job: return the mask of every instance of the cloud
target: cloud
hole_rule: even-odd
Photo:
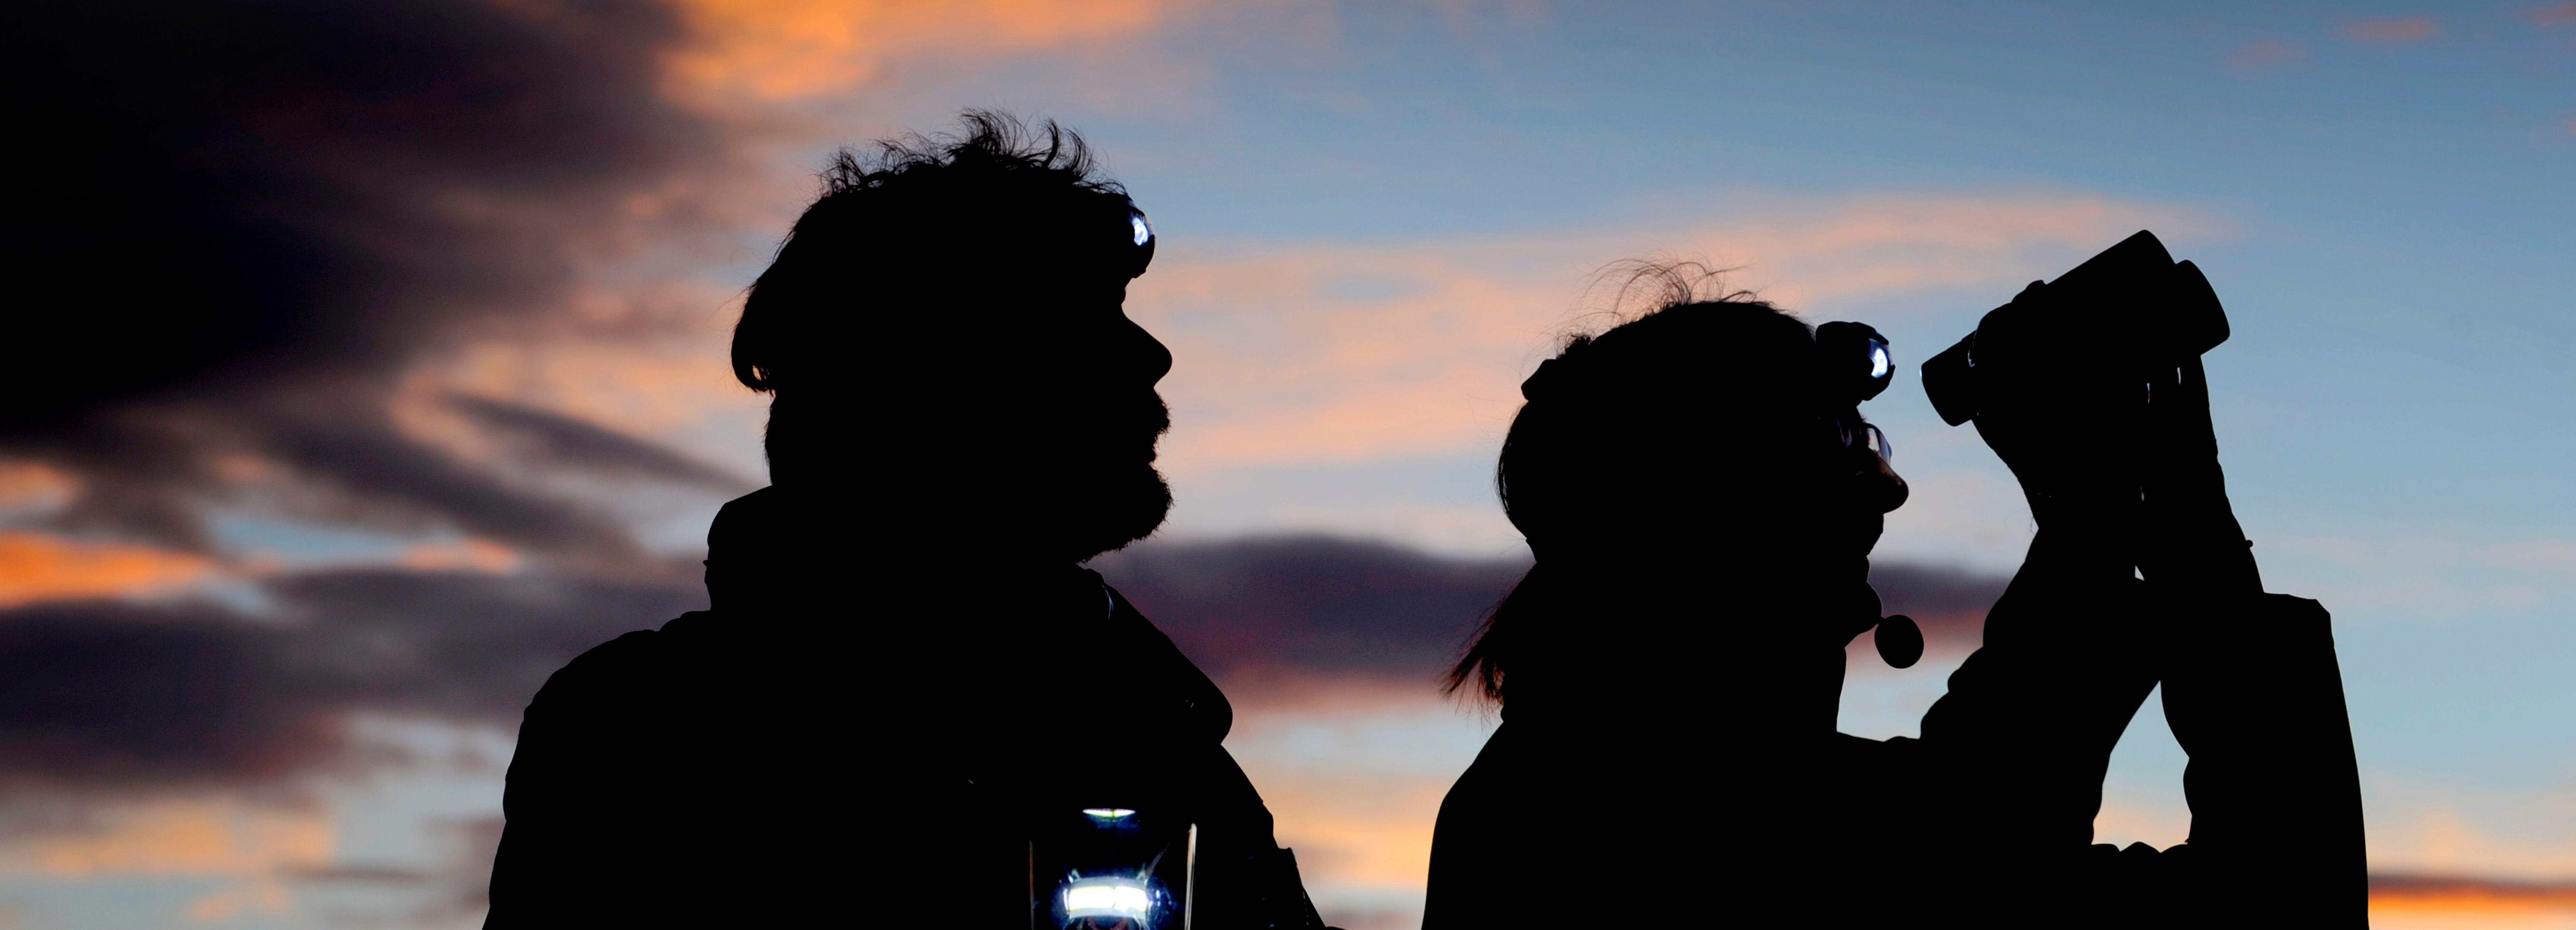
[[[629,630],[650,628],[704,603],[693,563],[675,559],[615,578],[540,571],[497,574],[467,559],[454,572],[364,567],[278,574],[252,582],[272,610],[258,617],[210,603],[51,602],[0,611],[0,753],[13,760],[0,785],[115,794],[292,783],[305,775],[361,764],[348,725],[355,714],[391,714],[508,730],[541,682],[577,654]],[[1527,566],[1522,561],[1449,559],[1364,540],[1299,537],[1140,546],[1094,563],[1195,660],[1258,703],[1297,681],[1381,682],[1389,697],[1426,696],[1475,624]],[[2000,580],[1934,568],[1886,564],[1873,577],[1890,609],[1912,611],[1939,642],[1972,642],[1976,621]]]
[[[2006,576],[1949,567],[1907,563],[1873,558],[1869,582],[1881,597],[1884,613],[1910,615],[1922,628],[1929,648],[1963,653],[1981,645],[1982,623],[1988,609],[2002,594],[2010,579]],[[1874,649],[1874,642],[1866,635],[1850,647],[1856,650]]]
[[[483,397],[457,396],[450,402],[466,416],[523,447],[524,457],[542,464],[612,476],[705,487],[732,495],[746,493],[758,486],[746,479],[692,459],[665,446],[627,435],[583,420],[528,405]]]
[[[2472,876],[2401,873],[2375,873],[2369,878],[2370,903],[2374,912],[2384,909],[2455,911],[2520,910],[2541,909],[2576,912],[2576,880],[2548,881],[2521,881]]]
[[[1528,568],[1528,561],[1453,559],[1377,542],[1310,536],[1188,543],[1149,543],[1097,559],[1092,564],[1204,669],[1235,687],[1262,691],[1262,700],[1282,699],[1266,692],[1298,690],[1299,678],[1375,679],[1396,688],[1432,688],[1484,616]],[[1871,580],[1888,611],[1914,615],[1935,647],[1963,651],[1977,645],[1984,611],[2002,591],[2005,578],[1943,567],[1887,562],[1873,566]]]
[[[336,844],[336,828],[325,813],[314,808],[248,804],[200,798],[151,800],[94,813],[87,829],[50,835],[9,847],[5,860],[10,870],[66,878],[83,878],[109,874],[130,875],[264,876],[292,869],[311,869],[331,860]]]
[[[1653,254],[1703,258],[1738,270],[1730,280],[1811,316],[1866,297],[1931,290],[2010,290],[2147,225],[2173,238],[2221,231],[2223,222],[2185,209],[2078,194],[2032,192],[1984,195],[1889,194],[1820,200],[1746,200],[1708,205],[1735,218],[1720,224],[1642,221],[1624,230],[1567,230],[1362,245],[1248,242],[1174,245],[1170,255],[1131,288],[1130,312],[1174,349],[1175,368],[1163,384],[1175,421],[1160,461],[1175,475],[1254,465],[1354,461],[1385,456],[1492,449],[1518,405],[1517,384],[1562,331],[1602,322],[1584,303],[1587,282],[1608,261]]]
[[[442,857],[427,867],[358,866],[329,864],[287,870],[282,877],[297,884],[328,887],[394,887],[428,890],[427,898],[401,915],[407,923],[430,925],[479,920],[489,906],[488,896],[491,868],[504,827],[503,817],[491,816],[434,822],[432,832],[444,848]]]
[[[631,554],[627,531],[595,510],[489,474],[408,433],[392,414],[403,373],[441,349],[476,340],[634,327],[578,313],[579,283],[649,244],[661,250],[706,234],[734,152],[725,130],[662,95],[664,59],[687,39],[682,23],[661,6],[569,0],[505,3],[405,0],[354,5],[300,1],[221,10],[183,3],[32,7],[0,42],[14,84],[55,88],[19,116],[29,186],[19,206],[32,230],[11,253],[21,288],[15,343],[28,351],[0,377],[15,402],[0,417],[0,451],[70,476],[54,525],[211,552],[204,508],[246,495],[246,474],[297,487],[295,504],[338,520],[464,530],[538,553]]]
[[[2435,37],[2440,31],[2438,24],[2429,17],[2417,17],[2370,19],[2353,22],[2341,27],[2339,31],[2345,38],[2355,41],[2376,44],[2403,44],[2423,41]]]
[[[1289,537],[1225,542],[1140,546],[1094,560],[1095,567],[1211,675],[1228,676],[1295,670],[1412,678],[1426,688],[1489,608],[1527,568],[1524,562],[1448,560],[1392,545],[1323,537]]]
[[[42,600],[96,598],[166,591],[205,578],[214,563],[203,556],[142,546],[80,542],[48,534],[25,532],[0,532],[0,607],[11,607]]]
[[[345,743],[330,723],[328,697],[301,692],[285,658],[286,634],[206,610],[95,603],[41,605],[0,614],[0,754],[12,759],[0,789],[46,786],[112,791],[130,786],[273,782],[335,760]]]
[[[11,760],[0,787],[113,794],[288,785],[311,773],[357,764],[348,727],[353,714],[373,712],[432,717],[469,725],[509,728],[544,678],[583,651],[628,630],[653,627],[704,602],[689,566],[676,564],[640,578],[584,579],[545,573],[427,572],[397,569],[334,570],[271,577],[259,585],[277,615],[257,618],[212,604],[49,603],[0,612],[0,750]]]
[[[1131,35],[1147,30],[1193,4],[1171,0],[965,0],[961,2],[917,3],[894,0],[680,0],[677,6],[689,40],[667,56],[667,68],[682,95],[737,97],[773,102],[848,92],[871,85],[900,63],[927,60],[984,60]]]
[[[2265,39],[2248,42],[2230,53],[2229,63],[2238,68],[2252,70],[2269,70],[2302,63],[2307,57],[2305,52],[2295,46],[2275,40]]]
[[[2545,26],[2576,23],[2576,2],[2562,2],[2531,7],[2526,10],[2526,14],[2535,24]]]

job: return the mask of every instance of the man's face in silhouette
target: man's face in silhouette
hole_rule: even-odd
[[[1031,308],[1030,321],[1011,342],[1000,367],[1015,386],[1020,416],[1004,413],[1004,422],[1017,421],[1021,459],[1012,470],[1031,484],[1022,505],[1044,514],[1050,555],[1079,561],[1143,538],[1160,526],[1171,504],[1169,488],[1154,466],[1158,437],[1169,427],[1168,411],[1154,386],[1173,364],[1169,349],[1124,313],[1125,281],[1077,269],[1051,299]]]
[[[974,476],[968,518],[1004,533],[1023,534],[1048,557],[1078,561],[1142,538],[1158,528],[1170,507],[1170,490],[1154,467],[1158,437],[1168,426],[1168,411],[1154,388],[1173,363],[1167,348],[1124,313],[1128,269],[1106,262],[1095,238],[1119,244],[1127,234],[1122,213],[1107,222],[1034,223],[977,253],[1014,256],[1006,267],[983,269],[989,280],[960,288],[964,294],[1002,294],[1000,307],[960,309],[944,337],[956,343],[946,354],[960,369],[944,391],[957,429],[958,459]]]
[[[909,274],[856,291],[875,306],[910,308],[911,313],[840,317],[816,350],[835,357],[835,371],[782,391],[769,428],[774,475],[788,474],[815,499],[874,511],[866,518],[930,546],[967,546],[1007,558],[1079,561],[1142,538],[1159,527],[1170,505],[1170,491],[1152,463],[1169,415],[1154,386],[1172,365],[1170,352],[1124,313],[1127,268],[1103,261],[1097,238],[1125,236],[1122,214],[1101,222],[1071,222],[1039,213],[969,230],[946,229],[945,247],[901,262]]]

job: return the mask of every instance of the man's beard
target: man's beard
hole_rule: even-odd
[[[1062,555],[1080,562],[1148,537],[1162,525],[1173,502],[1168,484],[1151,463],[1130,463],[1107,470],[1082,483],[1077,491],[1066,498],[1067,508],[1056,523],[1064,533]]]
[[[912,543],[937,538],[1079,562],[1147,537],[1161,526],[1172,504],[1171,490],[1153,464],[1158,437],[1168,426],[1168,411],[1158,394],[1144,394],[1042,410],[1022,410],[1018,421],[945,417],[921,421],[863,425],[833,418],[838,405],[775,402],[766,443],[775,480],[822,509],[853,508],[875,515],[881,527],[908,527]],[[920,457],[897,455],[885,436],[925,436],[910,446]]]
[[[1061,555],[1080,562],[1148,537],[1163,524],[1173,503],[1169,485],[1153,464],[1159,436],[1169,428],[1168,408],[1157,393],[1150,392],[1109,409],[1062,445],[1069,454],[1064,461],[1080,464],[1065,472],[1053,497],[1055,518],[1046,522],[1061,535]]]

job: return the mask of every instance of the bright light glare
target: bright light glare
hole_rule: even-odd
[[[1077,918],[1103,917],[1127,917],[1142,918],[1150,915],[1151,905],[1147,890],[1141,883],[1123,879],[1088,879],[1069,886],[1062,893],[1068,917]]]
[[[1083,813],[1094,818],[1107,819],[1117,819],[1127,817],[1136,812],[1131,809],[1099,808],[1083,809]]]
[[[1140,213],[1131,212],[1130,216],[1133,244],[1141,246],[1151,239],[1153,234],[1146,220]]]
[[[1877,378],[1886,376],[1892,367],[1887,348],[1873,346],[1871,350],[1871,367],[1870,378]]]

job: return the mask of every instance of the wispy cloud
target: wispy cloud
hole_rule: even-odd
[[[2439,35],[2440,26],[2431,17],[2417,17],[2366,19],[2345,24],[2338,31],[2344,37],[2354,41],[2375,44],[2402,44],[2424,41]]]
[[[90,812],[82,829],[34,837],[0,851],[0,864],[11,870],[75,879],[108,875],[191,875],[251,878],[318,866],[331,860],[336,844],[336,831],[328,813],[308,805],[251,804],[231,799],[198,797],[154,799]]]
[[[2576,915],[2576,879],[2556,881],[2523,881],[2475,876],[2383,873],[2370,876],[2370,902],[2375,916],[2380,910],[2483,911],[2508,910],[2544,910]]]
[[[745,97],[769,102],[852,92],[868,86],[901,62],[942,59],[989,61],[1042,50],[1136,34],[1195,4],[1180,0],[967,0],[963,2],[915,3],[896,0],[678,0],[689,39],[666,59],[671,75],[683,96]]]
[[[2272,70],[2299,64],[2306,60],[2307,54],[2298,47],[2278,40],[2263,39],[2244,43],[2229,54],[2229,63],[2237,68],[2249,70]]]
[[[1518,404],[1517,384],[1562,331],[1601,324],[1585,307],[1588,280],[1605,263],[1636,256],[1672,255],[1739,269],[1732,282],[1811,316],[1842,302],[1886,294],[2014,286],[2144,226],[2183,236],[2223,229],[2222,221],[2186,209],[2075,193],[1893,194],[1804,202],[1774,201],[1712,206],[1737,218],[1717,225],[1639,222],[1625,229],[1587,229],[1365,245],[1248,242],[1176,248],[1132,290],[1131,311],[1175,349],[1176,367],[1164,385],[1176,417],[1163,462],[1177,473],[1261,464],[1353,461],[1374,457],[1491,448]]]
[[[2536,24],[2544,26],[2560,25],[2576,23],[2576,2],[2563,2],[2530,7],[2525,12],[2527,17]]]

